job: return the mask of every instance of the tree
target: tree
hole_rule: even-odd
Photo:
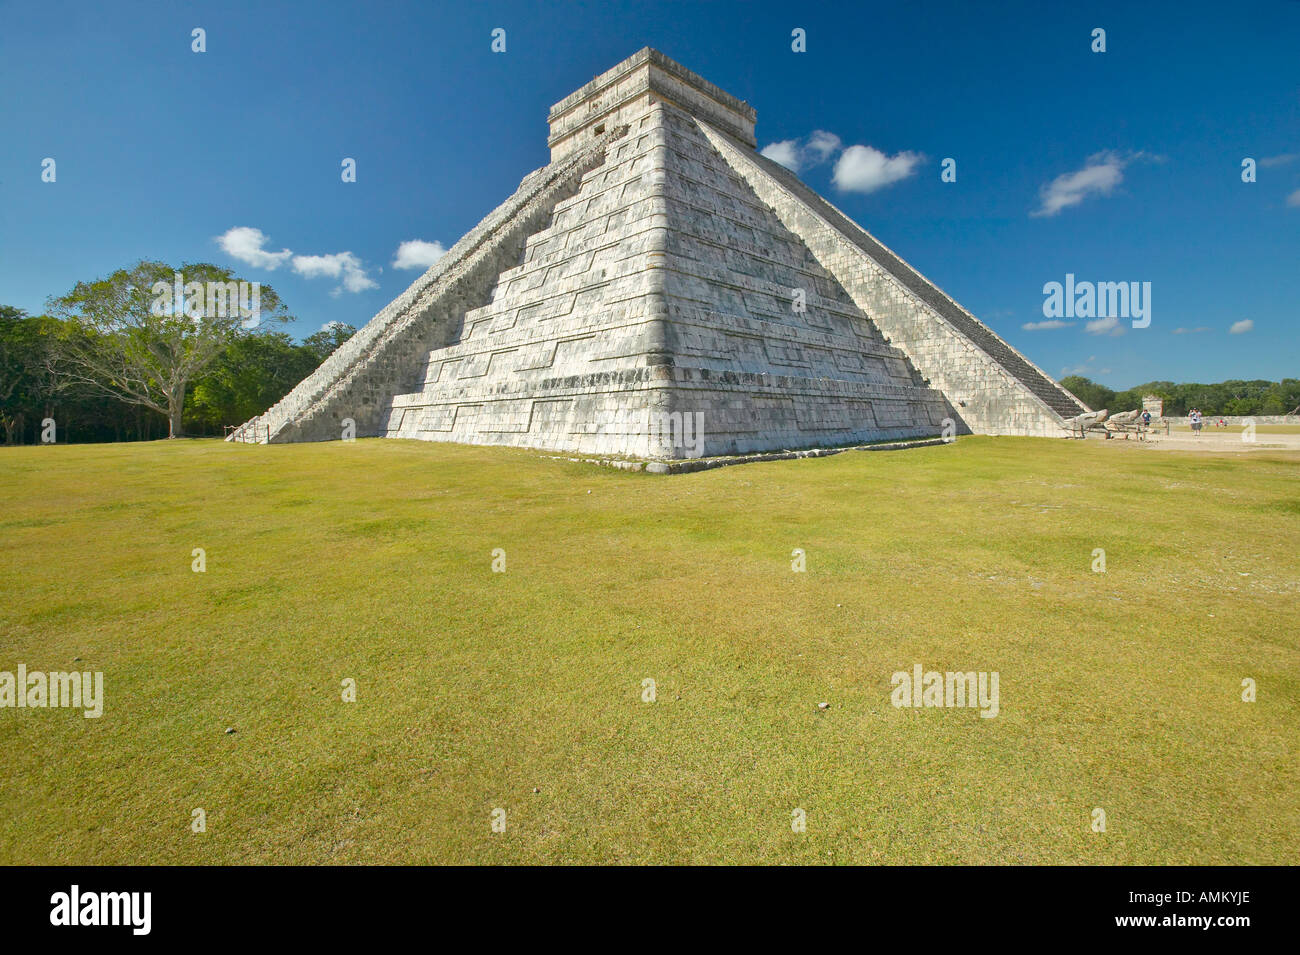
[[[195,380],[186,420],[187,428],[192,425],[209,433],[220,433],[223,426],[236,425],[262,413],[279,400],[320,365],[335,349],[355,333],[353,326],[332,321],[298,345],[285,333],[269,333],[243,336],[231,342],[204,374]]]
[[[1268,415],[1284,415],[1291,409],[1286,403],[1286,399],[1282,384],[1278,383],[1272,385],[1264,394],[1259,414]]]
[[[1071,375],[1060,380],[1061,386],[1074,395],[1086,405],[1094,410],[1112,409],[1115,394],[1111,389],[1096,383],[1085,377],[1076,375]]]
[[[285,333],[264,333],[243,336],[231,342],[193,386],[193,398],[187,415],[193,423],[211,433],[219,433],[222,426],[239,424],[265,411],[314,370],[321,360],[315,351],[305,345],[298,345]]]
[[[14,444],[15,432],[21,428],[23,417],[23,390],[29,376],[32,348],[23,310],[12,306],[0,306],[0,426],[5,431],[5,444]]]
[[[317,361],[318,365],[331,355],[334,351],[352,337],[356,331],[355,327],[349,324],[335,321],[328,323],[315,333],[303,339],[303,345],[318,356]]]
[[[188,386],[229,344],[258,324],[289,320],[282,304],[270,286],[239,281],[229,270],[205,263],[184,263],[178,270],[162,262],[142,261],[128,269],[120,269],[102,280],[78,283],[68,294],[50,300],[51,313],[73,325],[62,355],[75,378],[96,392],[166,414],[171,439],[183,434],[183,412]]]

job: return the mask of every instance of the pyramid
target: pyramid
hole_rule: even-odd
[[[656,51],[647,47],[552,106],[549,116],[551,163],[525,176],[517,190],[274,407],[235,430],[230,440],[278,443],[371,436],[512,446],[649,460],[824,447],[956,432],[1063,436],[1063,420],[1088,409],[872,236],[781,167],[755,152],[754,109]]]

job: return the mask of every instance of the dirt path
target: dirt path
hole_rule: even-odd
[[[1170,451],[1231,452],[1235,453],[1279,450],[1300,451],[1300,433],[1255,433],[1253,442],[1244,440],[1241,429],[1207,429],[1198,436],[1188,431],[1175,430],[1167,436],[1163,432],[1147,434],[1145,440],[1138,440],[1138,435],[1129,435],[1127,441],[1123,435],[1114,435],[1108,442],[1100,433],[1088,433],[1087,441],[1100,440],[1112,446]]]

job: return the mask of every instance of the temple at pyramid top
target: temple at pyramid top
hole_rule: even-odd
[[[272,408],[241,426],[230,439],[263,443],[381,437],[501,445],[653,461],[829,447],[958,433],[1067,436],[1064,420],[1088,409],[912,266],[785,169],[755,151],[753,108],[652,49],[643,49],[556,103],[549,112],[551,162],[525,175],[517,190]]]
[[[626,122],[628,117],[639,115],[658,97],[730,134],[751,147],[757,146],[754,134],[756,112],[752,107],[652,48],[646,47],[594,79],[553,106],[549,112],[551,158],[555,161],[577,148],[584,140]]]

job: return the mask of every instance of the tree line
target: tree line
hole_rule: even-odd
[[[6,444],[40,443],[52,437],[60,443],[144,440],[185,435],[216,436],[266,410],[302,380],[356,331],[336,322],[298,343],[275,327],[292,319],[270,285],[244,282],[228,270],[206,263],[186,263],[176,268],[161,262],[143,261],[98,280],[78,283],[68,294],[48,300],[45,315],[29,315],[18,307],[0,305],[0,434]]]
[[[1212,384],[1153,381],[1122,391],[1116,391],[1079,375],[1063,377],[1060,384],[1094,410],[1107,409],[1113,413],[1141,409],[1143,396],[1154,395],[1163,399],[1165,416],[1183,417],[1195,407],[1206,415],[1284,415],[1293,412],[1300,404],[1300,379],[1286,377],[1279,382],[1264,380],[1229,380]]]

